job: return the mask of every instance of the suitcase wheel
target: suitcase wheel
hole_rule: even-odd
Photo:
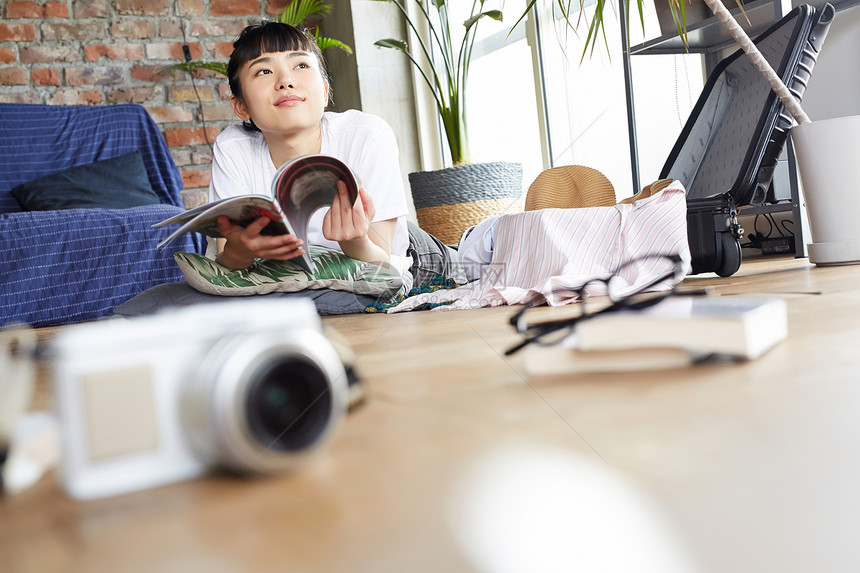
[[[715,270],[716,274],[722,277],[728,277],[734,274],[740,267],[742,256],[740,243],[729,233],[721,233],[720,236],[722,255],[718,269]]]

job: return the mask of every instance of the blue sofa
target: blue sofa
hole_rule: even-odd
[[[146,111],[139,105],[88,106],[54,106],[30,104],[0,104],[0,326],[21,322],[36,327],[82,322],[112,315],[115,307],[152,286],[184,280],[172,256],[177,251],[202,253],[206,246],[202,235],[186,234],[161,251],[155,247],[173,228],[152,229],[151,225],[181,211],[181,178],[163,136]],[[121,156],[139,150],[150,185],[160,203],[126,208],[83,208],[25,211],[10,191],[23,183],[75,167]]]

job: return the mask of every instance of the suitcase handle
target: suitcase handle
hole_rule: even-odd
[[[811,34],[809,38],[809,43],[816,52],[820,52],[822,46],[831,25],[835,17],[836,11],[834,6],[827,2],[821,9],[813,26]]]

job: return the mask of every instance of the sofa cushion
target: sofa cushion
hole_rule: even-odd
[[[200,292],[225,296],[242,296],[282,292],[293,292],[309,289],[327,289],[345,291],[389,300],[398,294],[405,282],[397,271],[350,258],[336,250],[319,246],[310,246],[310,252],[315,268],[315,274],[311,276],[297,265],[288,261],[261,260],[247,269],[231,270],[203,256],[191,253],[177,252],[174,257],[188,284]]]
[[[120,209],[161,203],[159,198],[153,190],[140,152],[135,151],[114,158],[70,168],[47,176],[43,176],[13,188],[10,192],[26,211],[42,211],[81,208],[101,208]]]
[[[0,213],[15,213],[21,211],[20,203],[10,193],[11,189],[34,179],[74,167],[112,158],[135,151],[140,151],[149,176],[149,182],[163,204],[182,207],[182,178],[160,129],[146,109],[137,104],[121,104],[77,106],[34,104],[0,103]]]

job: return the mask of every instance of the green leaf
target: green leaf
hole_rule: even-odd
[[[331,48],[336,48],[340,49],[348,54],[352,54],[353,52],[350,46],[338,40],[326,37],[315,35],[315,40],[321,51]]]
[[[512,33],[513,29],[517,27],[526,17],[529,11],[531,11],[535,4],[536,4],[537,0],[529,0],[525,10],[524,11],[517,20],[509,33]],[[561,0],[558,1],[561,2]]]
[[[483,17],[488,17],[493,19],[497,21],[502,21],[502,12],[498,10],[492,10],[475,15],[471,17],[464,22],[464,27],[468,30]]]
[[[300,27],[307,18],[318,14],[323,15],[331,12],[333,8],[322,0],[294,0],[287,4],[278,19],[279,22],[293,26]]]
[[[408,47],[405,41],[393,39],[385,39],[374,42],[374,45],[381,47],[395,49],[405,52],[408,52]]]
[[[333,6],[328,4],[323,0],[294,0],[286,5],[278,19],[279,22],[297,27],[302,27],[304,22],[312,16],[319,15],[325,15],[332,12]],[[319,35],[319,31],[315,29],[314,38],[321,51],[334,47],[340,49],[349,54],[352,54],[352,48],[346,44],[338,40],[321,36]]]

